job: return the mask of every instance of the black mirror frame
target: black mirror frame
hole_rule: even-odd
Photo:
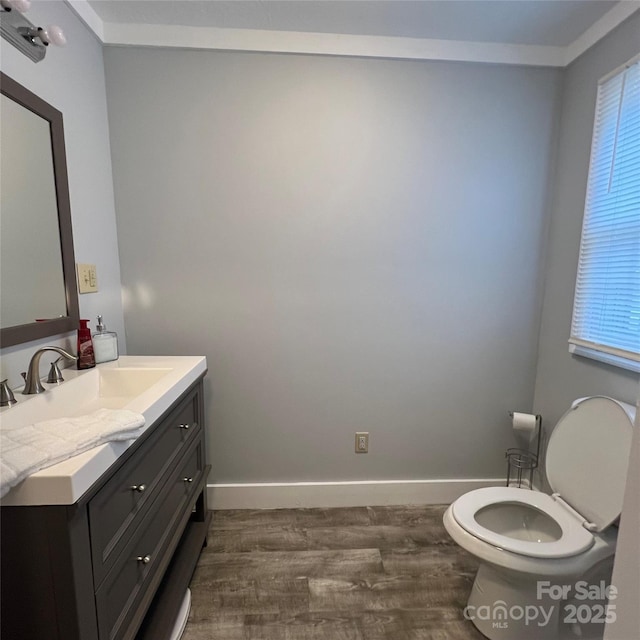
[[[51,141],[59,224],[61,250],[67,312],[67,316],[38,322],[28,323],[0,329],[0,347],[3,348],[72,331],[79,327],[79,306],[74,254],[67,167],[62,113],[11,78],[0,71],[0,92],[50,123]]]

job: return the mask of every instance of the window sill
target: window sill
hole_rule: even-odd
[[[613,366],[638,373],[640,373],[640,362],[623,357],[607,353],[588,347],[581,345],[569,344],[569,352],[574,355],[591,359]]]

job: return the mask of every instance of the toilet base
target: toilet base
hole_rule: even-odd
[[[573,620],[572,612],[580,602],[568,599],[554,599],[543,593],[538,593],[538,580],[532,576],[504,570],[489,564],[481,564],[474,582],[467,606],[464,611],[465,618],[470,619],[479,631],[491,640],[588,640],[602,639],[604,620],[595,624],[583,619],[581,624]],[[588,577],[590,583],[597,584],[596,580],[610,578],[610,563],[606,563]],[[588,602],[588,608],[595,616],[606,603]],[[576,580],[567,578],[563,584],[574,584]]]

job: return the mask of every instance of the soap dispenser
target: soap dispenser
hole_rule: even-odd
[[[118,349],[117,334],[112,331],[107,331],[106,325],[102,322],[102,316],[98,315],[97,320],[96,332],[93,335],[93,340],[96,363],[102,363],[117,360],[119,356]]]
[[[77,336],[77,368],[81,370],[95,367],[95,357],[91,333],[88,324],[89,320],[81,318]]]

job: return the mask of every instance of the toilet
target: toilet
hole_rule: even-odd
[[[617,533],[616,522],[622,510],[635,411],[632,406],[604,396],[577,399],[558,422],[549,439],[545,460],[546,472],[552,495],[533,490],[509,487],[488,487],[469,492],[452,503],[444,515],[444,525],[453,540],[481,561],[464,614],[490,640],[552,640],[602,637],[604,620],[616,610],[606,608],[608,597],[613,606],[615,597],[609,590]]]

